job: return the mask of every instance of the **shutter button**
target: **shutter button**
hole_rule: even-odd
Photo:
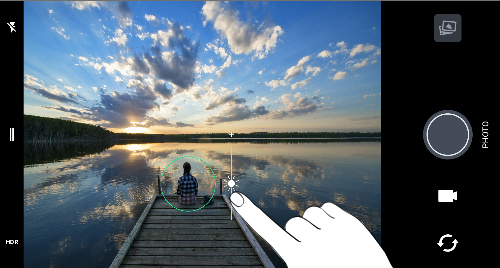
[[[466,117],[456,111],[448,110],[443,110],[430,117],[424,127],[423,136],[426,147],[433,155],[442,159],[453,159],[458,157],[465,153],[470,146],[472,139],[472,129],[470,124]]]

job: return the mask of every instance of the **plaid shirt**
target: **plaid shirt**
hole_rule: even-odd
[[[196,196],[198,193],[198,184],[196,178],[189,173],[188,173],[179,178],[178,183],[177,194],[182,196],[185,194],[189,194],[194,192]]]

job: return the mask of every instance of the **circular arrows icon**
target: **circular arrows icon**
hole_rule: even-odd
[[[448,234],[446,234],[442,236],[437,244],[441,247],[443,246],[443,242],[442,242],[445,237],[452,237],[452,235]],[[448,252],[450,252],[454,250],[455,249],[458,242],[456,239],[453,242],[454,246],[450,249],[443,249],[443,251]]]

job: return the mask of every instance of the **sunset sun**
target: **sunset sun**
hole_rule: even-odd
[[[130,127],[125,129],[126,133],[144,133],[145,131],[145,129],[141,127]]]

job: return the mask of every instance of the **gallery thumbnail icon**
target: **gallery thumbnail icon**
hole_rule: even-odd
[[[437,42],[460,42],[462,38],[462,19],[460,14],[436,14],[434,17],[434,40]]]

